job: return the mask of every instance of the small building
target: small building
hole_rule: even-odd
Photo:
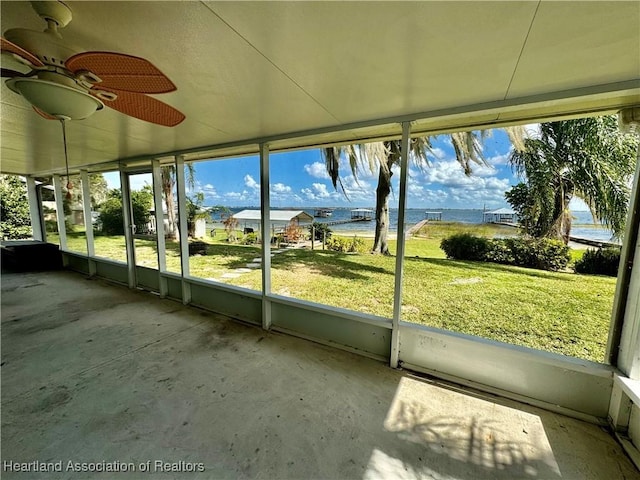
[[[512,224],[517,223],[517,215],[515,211],[510,209],[505,208],[501,208],[496,210],[483,213],[483,222],[488,223],[510,223]]]
[[[441,221],[442,219],[442,212],[440,211],[426,211],[425,214],[425,219],[429,221]]]
[[[303,224],[309,224],[313,222],[313,217],[305,211],[299,210],[270,210],[270,221],[272,230],[285,227],[292,224],[298,225]],[[256,210],[246,209],[232,215],[244,229],[253,228],[260,231],[261,217],[261,210]]]

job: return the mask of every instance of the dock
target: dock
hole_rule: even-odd
[[[588,239],[580,237],[573,236],[569,235],[569,241],[581,244],[598,248],[620,247],[622,246],[618,243],[603,241]],[[516,228],[520,228],[519,224],[508,222],[487,222],[489,223]]]
[[[360,218],[354,218],[350,219],[340,220],[325,222],[320,222],[325,225],[331,226],[350,223],[359,222],[371,221],[371,219],[369,218],[362,217]]]
[[[408,229],[405,235],[407,237],[411,236],[418,232],[421,228],[429,222],[429,219],[424,219],[419,222]]]

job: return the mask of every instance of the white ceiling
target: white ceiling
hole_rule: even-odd
[[[178,91],[156,97],[182,111],[187,119],[175,128],[156,126],[106,108],[85,120],[69,123],[67,130],[71,166],[83,166],[181,151],[193,152],[221,145],[231,145],[221,153],[255,152],[255,145],[244,145],[243,141],[268,140],[276,149],[398,134],[398,121],[414,120],[414,131],[435,131],[449,128],[508,123],[595,111],[614,111],[625,105],[640,104],[640,2],[514,2],[99,2],[67,1],[73,12],[73,21],[60,33],[80,51],[98,50],[126,53],[149,59],[177,85]],[[36,175],[59,170],[64,163],[61,126],[36,115],[26,101],[1,85],[1,171]],[[1,29],[20,27],[43,30],[45,25],[26,2],[1,1]]]

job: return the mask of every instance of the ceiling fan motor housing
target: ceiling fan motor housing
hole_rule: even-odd
[[[64,2],[55,0],[47,0],[43,1],[31,1],[31,5],[38,15],[46,21],[53,21],[61,28],[66,26],[72,19],[72,11]]]
[[[32,30],[20,28],[7,30],[3,36],[8,40],[34,55],[46,65],[63,68],[66,60],[77,53],[79,51],[71,47],[57,34],[51,31],[40,32]]]

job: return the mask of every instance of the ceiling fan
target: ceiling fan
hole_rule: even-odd
[[[185,115],[171,106],[148,95],[173,92],[177,88],[164,74],[146,59],[118,53],[93,51],[78,52],[64,41],[57,29],[65,27],[72,19],[72,11],[62,0],[31,1],[32,6],[38,15],[47,22],[47,28],[42,32],[20,28],[7,30],[0,40],[0,51],[21,63],[21,67],[29,67],[27,72],[2,68],[1,76],[9,79],[5,82],[10,89],[24,97],[42,117],[49,119],[66,120],[84,119],[106,106],[130,116],[156,124],[171,127],[178,125],[185,119]]]

